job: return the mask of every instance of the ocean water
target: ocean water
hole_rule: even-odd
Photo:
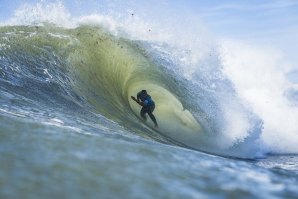
[[[187,28],[183,22],[174,25],[154,18],[150,21],[130,9],[120,12],[109,4],[109,12],[98,12],[92,15],[74,16],[68,10],[74,9],[59,2],[54,3],[43,1],[36,4],[27,4],[16,10],[14,16],[1,24],[0,33],[0,198],[199,198],[298,198],[298,143],[297,70],[283,66],[277,51],[266,51],[233,41],[228,41],[218,44],[200,24],[197,28]],[[139,116],[140,107],[129,98],[145,88],[156,102],[155,115],[159,124],[157,130],[149,119],[145,123]],[[259,60],[252,64],[251,60]]]

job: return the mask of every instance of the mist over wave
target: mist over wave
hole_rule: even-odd
[[[59,77],[56,73],[63,74],[64,80],[57,83],[58,87],[64,88],[71,98],[74,104],[80,104],[85,100],[100,114],[134,131],[146,128],[138,118],[138,107],[129,102],[129,96],[134,94],[140,89],[146,87],[157,102],[156,115],[161,124],[159,130],[161,135],[188,147],[216,154],[248,158],[260,157],[268,153],[298,153],[298,143],[297,136],[298,130],[297,83],[289,78],[296,69],[291,64],[284,62],[281,52],[251,46],[235,41],[215,41],[203,23],[198,23],[196,16],[177,17],[171,12],[164,13],[167,19],[158,21],[156,16],[148,17],[144,7],[132,8],[130,4],[123,5],[122,12],[95,13],[90,15],[75,16],[60,2],[47,4],[42,2],[35,5],[26,4],[16,11],[12,18],[2,23],[0,49],[8,54],[1,54],[1,61],[12,58],[20,43],[25,46],[32,45],[43,50],[50,48],[41,58],[58,60],[62,62],[54,65],[51,71],[47,67],[43,71],[44,75]],[[41,59],[37,56],[32,56],[34,51],[28,50],[28,55],[24,55],[23,61],[27,60],[26,56]],[[197,25],[189,27],[192,22]],[[16,81],[5,79],[11,83]],[[60,66],[66,66],[63,70]],[[154,133],[154,129],[148,131]]]

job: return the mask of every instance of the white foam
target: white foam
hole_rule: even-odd
[[[263,122],[262,138],[273,153],[298,153],[298,107],[292,106],[284,93],[288,88],[293,86],[292,83],[287,80],[286,75],[289,71],[293,70],[294,66],[284,61],[282,52],[271,47],[264,47],[247,45],[242,42],[228,41],[223,43],[222,52],[223,70],[228,77],[233,82],[238,94],[246,104],[252,108],[253,112],[257,114]]]
[[[74,27],[75,24],[74,24],[70,14],[68,11],[61,2],[49,3],[44,2],[40,2],[35,4],[34,5],[26,3],[24,4],[16,10],[15,11],[13,17],[2,23],[1,25],[42,25],[43,22],[51,23],[55,24],[59,26],[70,27]]]

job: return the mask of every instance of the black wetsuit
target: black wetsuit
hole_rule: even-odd
[[[141,100],[143,102],[143,106],[140,112],[141,117],[145,120],[147,119],[145,114],[147,113],[156,126],[157,126],[156,118],[155,117],[152,113],[153,112],[155,108],[155,104],[154,102],[151,98],[151,96],[146,93],[140,92],[137,95],[137,100]]]

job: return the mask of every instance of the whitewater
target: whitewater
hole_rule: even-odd
[[[231,40],[217,41],[201,22],[194,28],[187,25],[190,16],[168,20],[149,19],[129,6],[121,12],[113,8],[106,12],[80,16],[72,15],[66,6],[60,2],[51,3],[44,1],[36,4],[25,4],[16,10],[12,17],[0,23],[0,154],[0,198],[235,198],[298,198],[298,105],[297,68],[285,60],[279,50],[262,48]],[[156,103],[155,115],[159,124],[159,129],[149,120],[143,121],[139,115],[140,107],[129,98],[145,88]]]

